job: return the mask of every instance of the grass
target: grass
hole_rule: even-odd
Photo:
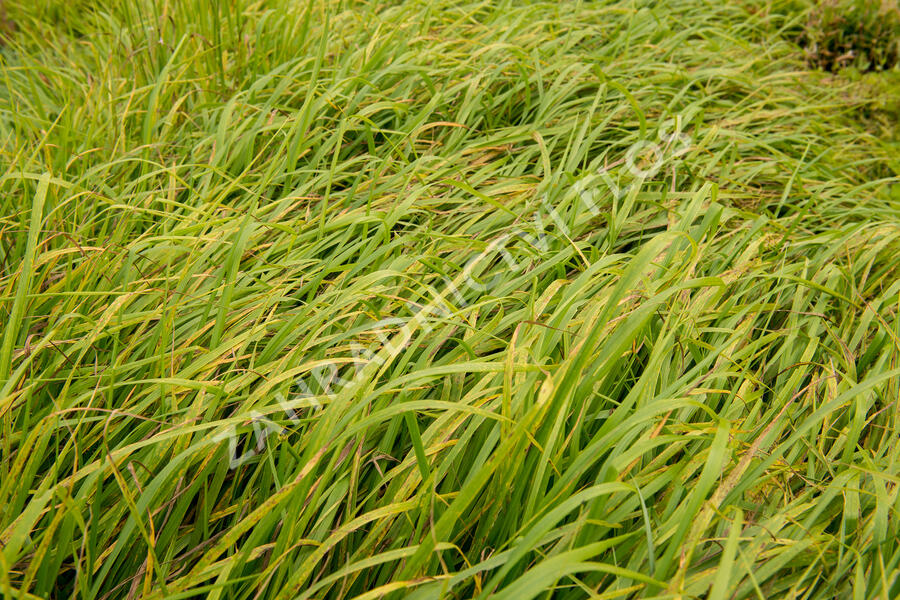
[[[491,598],[894,598],[900,595],[900,260],[900,139],[889,99],[897,97],[896,67],[864,86],[858,76],[811,71],[792,31],[813,18],[791,2],[424,2],[148,1],[6,1],[10,30],[0,51],[0,296],[4,322],[0,354],[0,594],[10,598]]]

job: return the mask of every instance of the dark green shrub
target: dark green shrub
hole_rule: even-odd
[[[836,71],[851,65],[861,71],[880,71],[892,68],[897,65],[900,54],[900,8],[895,1],[847,0],[822,0],[814,3],[809,8],[807,19],[797,40],[804,48],[808,62],[811,66],[829,71]]]

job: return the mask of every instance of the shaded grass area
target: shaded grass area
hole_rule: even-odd
[[[794,39],[803,47],[808,63],[814,67],[835,72],[851,66],[859,70],[879,72],[892,69],[897,66],[900,59],[900,6],[889,0],[883,0],[874,2],[858,0],[798,0],[793,7],[797,13],[806,15],[806,21],[794,28]]]
[[[859,120],[875,101],[851,78],[813,74],[784,27],[806,16],[777,1],[755,10],[709,2],[471,3],[105,2],[74,1],[6,4],[17,29],[3,49],[0,76],[0,295],[4,317],[0,364],[0,591],[15,598],[219,598],[890,598],[898,596],[898,396],[900,392],[900,197],[897,140]]]

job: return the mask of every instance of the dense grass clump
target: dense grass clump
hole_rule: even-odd
[[[809,17],[790,2],[444,2],[113,0],[6,1],[10,26],[0,53],[0,594],[12,598],[411,598],[825,598],[886,599],[900,596],[900,167],[895,112],[897,73],[887,70],[877,101],[855,77],[812,72],[790,28]]]

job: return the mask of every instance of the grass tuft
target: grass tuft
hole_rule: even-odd
[[[701,0],[562,2],[152,0],[7,0],[0,73],[0,595],[12,598],[412,599],[467,598],[893,598],[900,595],[900,180],[897,69],[890,58],[891,20],[878,18],[846,30],[790,0],[726,3]],[[840,72],[813,71],[795,29],[812,26],[823,36],[815,66]],[[856,49],[853,66],[837,57]]]

